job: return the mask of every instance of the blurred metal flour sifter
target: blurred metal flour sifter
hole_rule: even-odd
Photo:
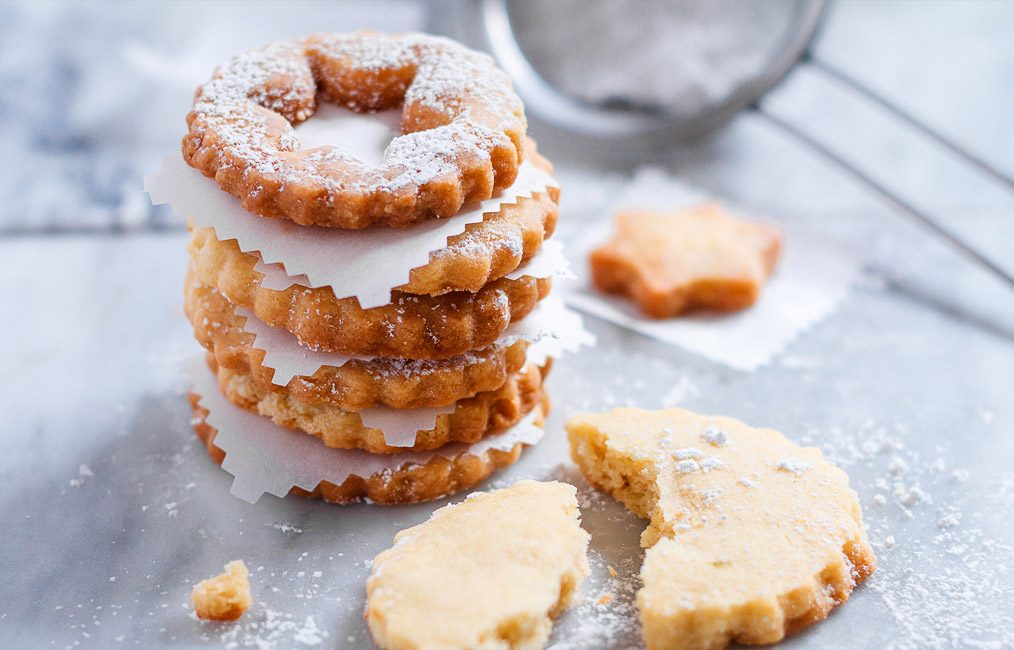
[[[635,0],[478,0],[472,1],[438,0],[432,3],[430,27],[492,54],[513,79],[532,120],[544,131],[548,128],[633,149],[685,142],[715,131],[777,83],[803,56],[824,12],[824,0],[759,0],[747,3],[734,0],[697,0],[674,2]]]
[[[766,111],[760,99],[800,63],[815,69],[918,131],[1012,192],[1014,180],[959,143],[943,135],[834,66],[813,57],[809,49],[828,8],[824,0],[508,0],[430,0],[429,31],[447,35],[491,54],[510,76],[524,102],[534,132],[578,146],[591,146],[598,157],[634,157],[655,150],[686,144],[718,130],[742,110],[751,109],[779,129],[806,144],[890,202],[900,212],[1014,289],[1014,273],[974,248],[936,216],[890,190],[888,183],[866,171],[870,166],[847,157],[782,116]]]

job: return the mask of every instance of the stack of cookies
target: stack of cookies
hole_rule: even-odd
[[[184,306],[221,395],[192,393],[196,430],[219,463],[233,452],[215,444],[221,428],[239,425],[225,412],[236,407],[273,423],[278,436],[315,436],[315,452],[348,471],[293,490],[339,502],[367,499],[386,504],[428,500],[467,488],[515,461],[532,436],[509,435],[519,427],[540,427],[548,406],[543,384],[553,351],[541,348],[561,318],[546,299],[559,266],[546,259],[560,251],[549,238],[556,224],[558,192],[549,164],[526,137],[524,110],[507,77],[485,56],[448,40],[416,34],[392,35],[362,32],[348,35],[323,35],[269,45],[233,59],[197,90],[182,148],[195,193],[232,204],[228,225],[210,218],[207,207],[187,209],[192,223]],[[461,226],[385,292],[386,304],[365,307],[359,293],[320,283],[300,272],[301,246],[288,246],[287,259],[264,254],[281,243],[306,242],[305,254],[325,259],[333,275],[371,279],[405,263],[397,252],[381,256],[376,268],[349,267],[341,239],[386,245],[459,219]],[[295,127],[327,103],[364,114],[401,108],[401,133],[390,142],[378,163],[363,162],[339,143],[304,149]],[[264,240],[265,224],[275,233]]]

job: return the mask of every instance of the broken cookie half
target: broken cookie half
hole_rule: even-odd
[[[863,528],[860,505],[845,473],[824,459],[819,449],[798,447],[775,430],[752,428],[732,418],[703,416],[681,409],[650,411],[623,407],[603,414],[576,415],[567,422],[572,456],[590,483],[616,497],[632,511],[650,522],[641,539],[647,550],[641,572],[643,585],[636,598],[647,648],[721,648],[731,643],[770,643],[823,618],[875,570],[875,559]]]
[[[394,546],[376,556],[367,585],[366,619],[375,643],[386,650],[468,649],[523,650],[542,648],[551,632],[553,618],[575,602],[581,584],[589,572],[587,553],[589,535],[581,528],[575,487],[563,483],[521,480],[512,487],[486,493],[474,493],[462,502],[436,510],[428,521],[397,533]]]

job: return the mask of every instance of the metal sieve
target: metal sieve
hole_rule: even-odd
[[[658,2],[631,0],[555,0],[551,3],[537,0],[435,0],[431,4],[430,29],[491,53],[513,80],[532,121],[540,132],[551,130],[633,148],[692,141],[718,129],[780,81],[804,54],[819,25],[825,9],[824,0],[760,0],[748,3],[713,0]],[[637,92],[638,85],[657,91],[653,97]],[[610,94],[609,88],[620,88],[621,92]]]

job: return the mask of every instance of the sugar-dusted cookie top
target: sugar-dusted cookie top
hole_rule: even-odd
[[[818,449],[798,447],[775,430],[753,428],[731,418],[703,416],[681,409],[654,411],[625,408],[602,414],[573,416],[567,423],[572,455],[590,482],[610,493],[650,522],[641,539],[647,550],[641,573],[643,586],[637,598],[645,639],[649,648],[720,648],[732,642],[771,643],[796,630],[824,618],[832,607],[845,601],[856,585],[872,573],[876,562],[863,529],[860,506],[844,472],[825,460]]]
[[[776,228],[766,224],[744,221],[728,216],[719,206],[707,204],[672,212],[646,211],[623,211],[616,216],[616,229],[613,238],[589,254],[593,282],[602,291],[624,294],[634,300],[645,314],[658,318],[672,317],[694,309],[733,311],[747,308],[756,301],[763,285],[772,272],[780,255],[782,235]]]
[[[542,648],[548,637],[554,617],[571,604],[589,571],[586,553],[589,536],[580,526],[575,487],[561,483],[524,480],[507,489],[470,495],[465,501],[436,510],[428,521],[397,533],[394,546],[376,557],[367,586],[366,618],[375,642],[384,649],[517,649]]]
[[[183,159],[242,201],[243,207],[259,215],[287,219],[300,224],[359,229],[375,225],[408,226],[421,220],[453,216],[466,203],[483,200],[514,183],[522,160],[526,123],[523,107],[508,78],[489,57],[447,39],[421,34],[386,34],[364,31],[347,34],[322,34],[272,44],[241,54],[217,69],[211,79],[197,89],[182,147]],[[321,99],[367,113],[402,106],[402,133],[388,145],[381,165],[370,165],[339,146],[303,148],[292,126],[311,118]]]

